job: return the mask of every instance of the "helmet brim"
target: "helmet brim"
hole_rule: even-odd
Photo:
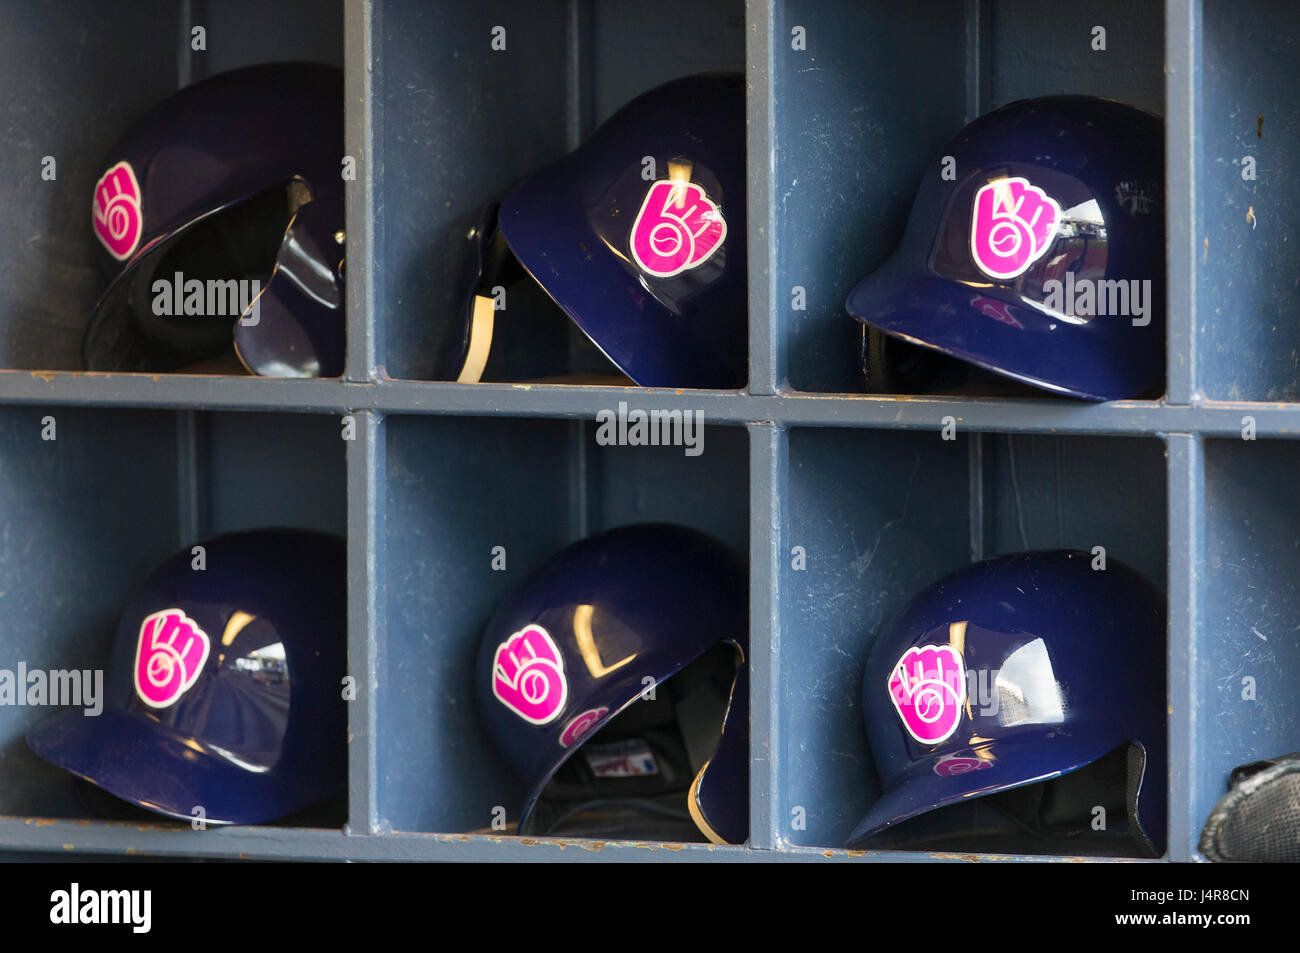
[[[1103,322],[1130,319],[1121,317],[1096,317],[1088,324],[1072,324],[1068,341],[1058,335],[1060,321],[1024,303],[1017,303],[1008,288],[970,286],[909,268],[896,255],[855,287],[845,304],[850,315],[888,335],[952,356],[994,373],[1056,393],[1094,401],[1140,398],[1158,387],[1164,366],[1152,366],[1150,357],[1137,348],[1116,349],[1113,332],[1103,333]],[[1155,321],[1145,331],[1162,334]],[[994,318],[981,305],[998,314]]]
[[[256,824],[272,821],[326,798],[333,792],[320,789],[315,779],[269,770],[260,771],[238,766],[132,712],[107,708],[93,718],[76,709],[54,716],[29,729],[27,743],[37,755],[119,798],[162,815],[189,821],[200,815],[207,824]]]
[[[1064,776],[1094,762],[1131,740],[1107,735],[1072,735],[1058,728],[1026,732],[1009,739],[984,743],[967,750],[947,750],[918,760],[888,786],[851,833],[844,846],[851,849],[869,848],[870,837],[925,813],[965,801]],[[1141,783],[1135,794],[1137,822],[1147,840],[1158,844],[1164,841],[1164,830],[1149,830],[1153,825],[1163,826],[1163,819],[1143,815],[1142,789],[1153,768],[1148,751]],[[971,769],[952,773],[941,773],[941,763],[966,765]],[[1045,769],[1044,751],[1052,752],[1051,769]],[[975,763],[989,764],[988,768],[976,768]]]

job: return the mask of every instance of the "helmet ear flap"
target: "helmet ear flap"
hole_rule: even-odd
[[[339,333],[344,320],[344,218],[341,200],[327,199],[298,204],[284,229],[273,258],[274,264],[255,298],[246,306],[234,328],[234,348],[247,369],[253,373],[274,376],[310,376],[337,377],[343,373],[345,356],[344,335]],[[301,189],[292,184],[285,192],[291,207],[303,198]]]

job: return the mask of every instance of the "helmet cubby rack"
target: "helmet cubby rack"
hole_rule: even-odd
[[[1128,856],[1123,850],[927,851],[844,846],[881,791],[863,718],[862,676],[879,633],[924,588],[980,559],[1028,550],[1071,549],[1134,567],[1165,598],[1164,669],[1146,682],[1166,702],[1163,861],[1200,861],[1199,833],[1235,766],[1300,749],[1300,720],[1287,689],[1300,675],[1294,479],[1300,424],[1300,329],[1293,290],[1299,189],[1285,131],[1300,121],[1290,90],[1300,66],[1295,14],[1283,3],[1171,0],[1155,5],[1092,0],[1056,10],[1028,0],[907,4],[853,0],[729,0],[723,4],[369,0],[133,4],[121,9],[83,0],[38,7],[0,0],[21,31],[23,56],[0,57],[15,98],[43,103],[4,126],[15,162],[0,191],[14,225],[0,240],[0,669],[93,669],[107,664],[119,611],[133,588],[170,554],[212,534],[272,525],[327,531],[347,538],[347,797],[335,810],[263,825],[206,828],[133,814],[97,816],[72,778],[29,752],[23,736],[48,711],[0,703],[0,853],[326,860],[919,862]],[[1111,98],[1160,117],[1164,136],[1164,392],[1100,402],[976,381],[940,391],[868,388],[862,373],[870,341],[845,307],[852,290],[897,250],[921,181],[968,122],[1017,100],[1066,94]],[[514,836],[512,774],[475,711],[475,654],[495,607],[566,545],[610,528],[665,521],[704,531],[748,559],[749,829],[745,844]],[[240,373],[88,373],[81,363],[82,335],[105,283],[89,218],[102,157],[132,121],[180,87],[237,67],[284,61],[320,62],[343,70],[346,358],[340,377],[291,380]],[[747,378],[738,387],[634,387],[567,318],[551,328],[549,371],[506,382],[459,383],[443,359],[465,329],[470,285],[485,207],[573,151],[640,94],[704,71],[744,75],[745,227],[722,247],[745,264]],[[639,412],[698,421],[698,446],[610,438],[601,422]],[[99,39],[69,58],[83,31]]]

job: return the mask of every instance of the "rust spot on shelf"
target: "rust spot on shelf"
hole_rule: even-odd
[[[57,824],[57,820],[49,818],[38,818],[34,819],[36,827],[48,827]]]
[[[826,858],[831,859],[835,857],[835,851],[832,849],[827,849],[822,853]]]
[[[593,841],[582,844],[583,849],[592,852],[600,852],[604,850],[607,845],[604,841]]]
[[[858,858],[866,855],[868,852],[864,850],[849,850],[845,852],[848,858]]]
[[[57,378],[57,372],[47,371],[32,371],[31,374],[33,377],[38,378],[47,382],[51,382]]]
[[[64,843],[66,844],[61,845],[64,850],[71,851],[75,849],[73,844],[69,843]]]

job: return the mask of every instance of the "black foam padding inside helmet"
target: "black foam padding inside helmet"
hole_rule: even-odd
[[[935,809],[881,831],[860,845],[864,848],[967,852],[1155,857],[1158,853],[1134,821],[1136,800],[1145,765],[1144,750],[1137,744],[1124,744],[1095,761],[1065,775]]]
[[[591,736],[583,740],[546,786],[520,832],[542,836],[625,837],[694,842],[706,840],[690,817],[686,798],[693,779],[712,756],[718,742],[736,674],[736,648],[722,642],[657,686],[652,700],[639,698]],[[655,772],[618,776],[602,775],[600,764],[617,759],[622,752],[631,760],[650,758]]]

